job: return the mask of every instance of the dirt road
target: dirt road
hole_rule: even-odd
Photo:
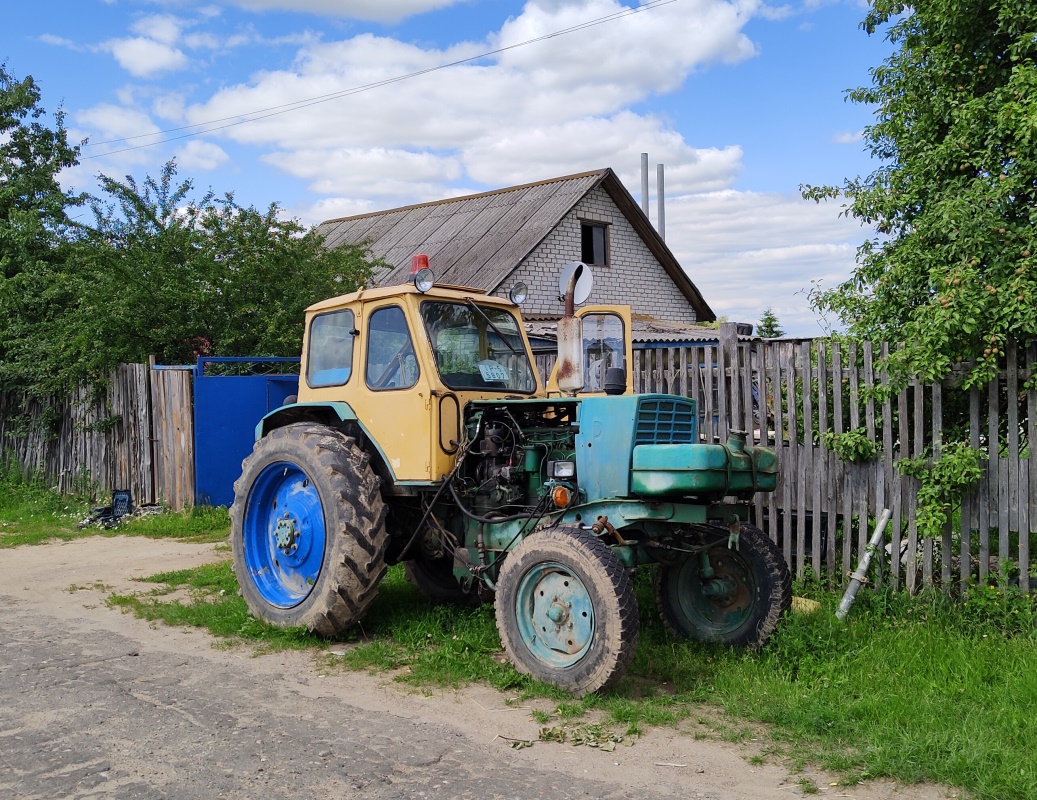
[[[132,578],[226,558],[213,547],[118,536],[0,551],[0,705],[0,798],[124,798],[196,800],[215,798],[422,798],[564,798],[766,800],[801,796],[799,777],[778,766],[750,766],[743,751],[673,731],[652,729],[634,745],[608,752],[547,742],[516,751],[505,738],[536,740],[538,726],[526,709],[507,706],[501,694],[478,686],[429,698],[407,692],[388,680],[356,673],[324,675],[311,652],[254,656],[243,647],[222,647],[202,631],[153,625],[105,606],[106,594],[142,590]],[[950,795],[943,787],[874,783],[858,787],[828,787],[829,776],[809,773],[823,796],[869,800],[936,800]]]

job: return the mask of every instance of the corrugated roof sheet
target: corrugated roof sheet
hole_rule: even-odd
[[[388,284],[406,281],[410,272],[412,255],[416,252],[425,252],[434,266],[437,280],[447,284],[469,286],[492,291],[508,276],[579,200],[608,174],[610,170],[600,170],[523,186],[359,216],[326,221],[318,229],[330,248],[346,243],[370,242],[371,254],[391,265],[391,271],[378,276],[379,283]]]
[[[601,185],[635,229],[702,320],[715,320],[715,315],[634,200],[611,169],[602,169],[500,190],[323,222],[318,228],[328,247],[368,242],[372,256],[386,262],[389,267],[373,276],[379,286],[405,282],[410,274],[411,257],[419,251],[428,255],[438,282],[494,292],[587,193]]]

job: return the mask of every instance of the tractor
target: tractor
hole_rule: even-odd
[[[519,310],[526,288],[518,284],[506,298],[477,289],[437,284],[425,258],[417,255],[411,282],[399,286],[363,289],[307,308],[298,396],[259,421],[253,452],[244,460],[231,509],[233,568],[251,614],[278,627],[303,626],[324,637],[336,637],[359,621],[371,605],[388,566],[403,562],[407,578],[432,601],[474,605],[492,599],[503,649],[518,671],[579,696],[612,686],[624,676],[636,650],[640,622],[632,575],[644,568],[654,569],[655,599],[663,622],[673,635],[751,648],[765,644],[791,602],[790,574],[781,552],[764,532],[748,523],[751,496],[775,489],[777,466],[773,449],[747,445],[745,432],[732,430],[724,443],[700,443],[697,405],[689,397],[633,393],[630,306],[574,306],[586,298],[589,269],[575,261],[562,274],[566,312],[558,324],[558,358],[547,384],[539,375]]]

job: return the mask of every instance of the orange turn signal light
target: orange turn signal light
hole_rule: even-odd
[[[552,490],[552,500],[556,507],[563,508],[567,507],[569,505],[571,498],[571,492],[567,487],[558,485]]]

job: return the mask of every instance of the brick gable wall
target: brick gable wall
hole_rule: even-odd
[[[581,259],[581,220],[608,223],[609,265],[593,267],[593,288],[587,304],[631,304],[635,313],[648,314],[659,319],[688,324],[696,322],[696,312],[606,192],[599,186],[590,192],[577,205],[504,282],[498,293],[505,295],[515,282],[522,280],[529,286],[529,297],[521,309],[526,316],[561,316],[563,308],[557,297],[558,277],[562,267],[568,262]]]

